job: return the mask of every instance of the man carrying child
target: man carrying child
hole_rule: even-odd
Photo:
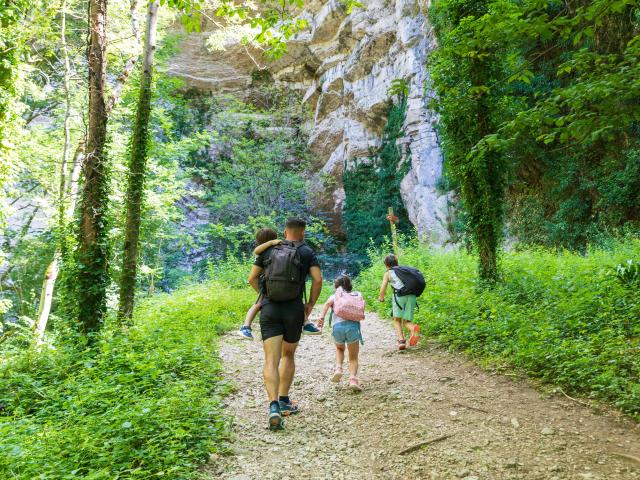
[[[249,282],[256,291],[263,294],[260,315],[260,324],[265,360],[263,372],[265,385],[270,403],[268,421],[270,430],[279,430],[283,428],[282,416],[297,413],[300,408],[288,398],[295,371],[295,352],[302,333],[303,325],[317,301],[322,288],[322,276],[319,264],[314,252],[304,241],[306,224],[303,220],[292,218],[287,221],[285,228],[285,240],[279,244],[269,248],[257,256],[249,276]],[[307,276],[311,276],[312,282],[309,298],[306,300],[305,283]]]

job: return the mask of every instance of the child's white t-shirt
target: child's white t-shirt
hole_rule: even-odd
[[[401,280],[393,270],[389,270],[390,277],[390,282],[394,290],[400,290],[404,287],[404,283]]]

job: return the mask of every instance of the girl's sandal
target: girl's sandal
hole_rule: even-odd
[[[420,330],[420,326],[416,325],[415,326],[411,332],[409,340],[409,346],[414,347],[412,346],[416,346],[420,339],[419,334]]]
[[[363,386],[362,384],[357,377],[351,377],[349,381],[349,389],[353,392],[359,392],[363,391]]]
[[[404,339],[400,340],[399,338],[397,341],[398,346],[398,350],[401,351],[405,350],[406,348],[406,340]]]

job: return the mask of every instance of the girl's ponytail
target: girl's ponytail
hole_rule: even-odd
[[[353,291],[352,290],[352,282],[349,276],[345,275],[340,275],[334,282],[334,288],[337,289],[338,287],[342,287],[344,291],[349,292]]]

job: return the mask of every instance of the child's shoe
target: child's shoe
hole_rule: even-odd
[[[238,334],[241,338],[249,340],[253,340],[254,338],[252,334],[252,332],[251,327],[247,326],[243,326],[239,329]]]
[[[400,340],[397,340],[398,348],[399,351],[402,351],[406,349],[406,340],[404,339]]]
[[[364,389],[362,385],[357,377],[351,377],[349,381],[349,389],[354,392],[360,392]]]
[[[410,334],[409,342],[409,346],[413,347],[417,345],[420,339],[419,333],[420,331],[420,326],[416,325],[413,329]]]
[[[342,367],[335,367],[334,371],[331,377],[330,378],[331,382],[335,383],[339,383],[343,375],[343,371]]]

